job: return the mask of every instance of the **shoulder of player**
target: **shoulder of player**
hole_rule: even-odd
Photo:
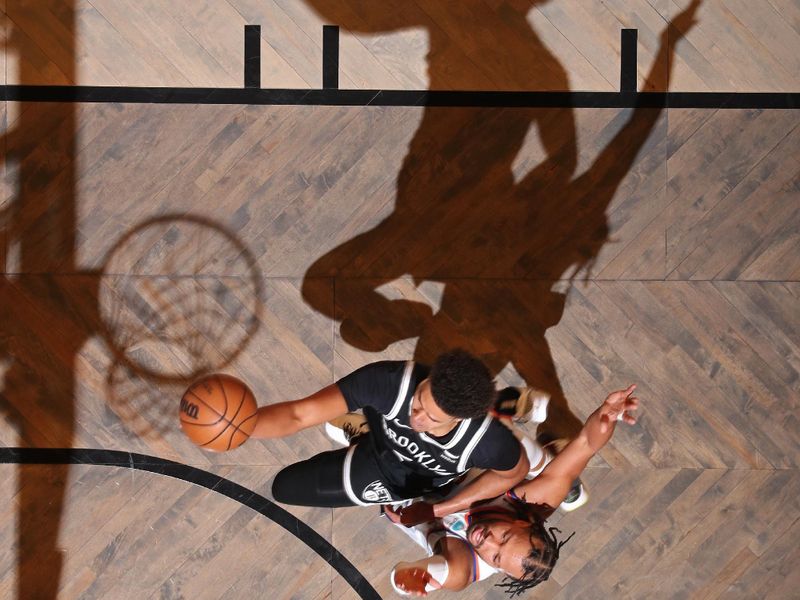
[[[489,416],[488,419],[489,422],[484,437],[484,439],[511,441],[518,443],[519,441],[511,429],[496,418]],[[477,422],[482,422],[484,419],[478,419]]]
[[[372,373],[386,378],[400,384],[407,375],[410,377],[409,388],[413,391],[420,382],[427,378],[430,370],[428,366],[411,361],[384,360],[369,364]]]
[[[409,362],[410,361],[394,360],[382,360],[368,364],[375,370],[382,370],[388,373],[394,373],[400,375],[404,372]]]
[[[341,379],[339,381],[351,381],[380,383],[392,385],[398,385],[404,376],[408,363],[407,361],[391,361],[386,360],[369,363],[357,369]]]
[[[504,465],[500,470],[505,471],[515,468],[513,464],[509,466],[508,461],[514,455],[517,459],[525,454],[522,444],[510,429],[494,418],[490,418],[488,425],[476,445],[474,451],[474,456],[481,456],[483,464],[472,464],[484,468],[498,468],[489,465],[496,465],[498,460]]]

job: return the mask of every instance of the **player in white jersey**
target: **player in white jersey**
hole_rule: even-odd
[[[487,562],[475,550],[469,538],[470,527],[474,523],[484,523],[495,521],[512,523],[518,519],[523,527],[529,526],[525,512],[526,505],[502,496],[472,509],[455,513],[434,521],[403,529],[412,539],[426,551],[428,558],[412,563],[399,563],[391,573],[390,580],[395,590],[402,595],[408,595],[404,588],[413,590],[415,585],[421,587],[425,582],[425,591],[429,592],[441,587],[440,581],[446,581],[451,567],[455,576],[460,567],[464,574],[468,574],[468,583],[483,580],[499,572],[503,572],[500,567]],[[459,565],[459,558],[468,557],[470,565]],[[458,548],[454,550],[443,550],[453,544]]]
[[[436,589],[460,590],[497,572],[507,575],[501,584],[512,597],[548,579],[565,541],[556,540],[557,528],[546,528],[545,521],[564,499],[588,462],[610,439],[619,420],[633,425],[636,421],[632,414],[638,407],[638,399],[632,396],[635,384],[626,389],[610,393],[602,404],[587,420],[579,435],[551,460],[535,478],[522,482],[510,490],[506,496],[416,528],[405,530],[430,554],[426,558],[410,563],[399,563],[391,573],[392,586],[401,594],[423,596]],[[398,524],[402,510],[387,509],[387,516]]]

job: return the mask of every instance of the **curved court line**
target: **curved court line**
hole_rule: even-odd
[[[363,600],[382,600],[377,592],[356,568],[340,552],[309,526],[270,500],[234,482],[198,468],[168,460],[141,454],[99,449],[37,448],[0,447],[0,464],[74,464],[123,467],[156,473],[198,485],[234,500],[252,509],[271,520],[299,539],[322,558],[341,575]]]

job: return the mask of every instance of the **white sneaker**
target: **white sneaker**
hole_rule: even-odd
[[[550,396],[547,392],[539,389],[529,387],[527,388],[519,388],[520,394],[513,419],[514,422],[521,423],[543,423],[547,417],[547,412]]]
[[[574,481],[574,482],[566,498],[560,503],[560,509],[566,512],[570,512],[575,510],[586,504],[590,496],[579,478]]]

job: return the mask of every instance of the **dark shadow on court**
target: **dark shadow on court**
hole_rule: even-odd
[[[233,235],[215,223],[188,215],[149,219],[120,236],[98,271],[82,270],[78,260],[79,199],[76,192],[77,105],[69,103],[4,103],[3,166],[4,183],[0,217],[0,364],[4,370],[0,395],[0,411],[14,433],[11,444],[31,448],[64,448],[92,445],[94,432],[76,426],[76,365],[81,349],[89,338],[100,335],[107,343],[112,364],[106,381],[111,410],[125,423],[129,431],[144,437],[165,424],[177,430],[177,397],[164,392],[168,384],[180,389],[202,373],[224,367],[239,353],[259,324],[262,279],[248,250]],[[54,600],[63,582],[64,555],[59,540],[70,469],[69,465],[19,465],[16,483],[16,597],[21,600]],[[38,0],[34,3],[7,2],[6,60],[18,67],[20,85],[76,84],[76,6],[62,0]],[[232,256],[228,265],[247,281],[227,284],[210,276],[209,265],[218,264]],[[171,352],[176,361],[165,369],[148,369]],[[38,11],[59,26],[35,28]],[[227,329],[238,331],[239,338],[224,337]],[[164,254],[173,262],[157,263]],[[252,304],[239,299],[251,296]],[[203,265],[198,256],[208,256]]]
[[[62,282],[56,275],[61,270],[75,271],[76,225],[75,175],[76,116],[73,104],[42,105],[19,103],[11,114],[5,105],[4,168],[6,195],[3,211],[3,276],[0,282],[0,356],[7,365],[2,393],[3,409],[18,432],[19,445],[45,447],[72,447],[75,428],[75,394],[74,357],[89,335],[87,323],[95,320],[97,277],[77,277]],[[17,528],[17,599],[56,599],[64,560],[58,540],[69,466],[21,465],[17,472],[18,507]],[[75,9],[71,2],[42,2],[60,11],[62,28],[60,39],[32,41],[17,25],[17,10],[24,14],[24,8],[10,1],[6,7],[8,23],[5,60],[18,63],[20,84],[66,83],[75,81]],[[58,82],[37,70],[44,53],[58,45]]]
[[[591,276],[593,264],[610,235],[606,211],[618,188],[654,130],[666,136],[660,109],[637,108],[618,112],[609,127],[617,131],[584,172],[577,173],[577,140],[572,109],[427,108],[398,175],[394,212],[374,228],[338,246],[314,262],[305,275],[305,301],[339,322],[343,340],[360,349],[377,353],[395,341],[419,336],[414,359],[430,361],[444,349],[459,345],[481,357],[496,375],[510,362],[527,383],[551,393],[551,416],[544,428],[555,437],[572,437],[582,425],[568,408],[545,333],[562,319],[568,290],[552,291],[555,280],[566,279],[569,286]],[[569,90],[567,73],[526,20],[527,13],[545,1],[529,0],[498,4],[475,0],[455,4],[441,0],[419,0],[413,3],[371,3],[354,0],[305,0],[330,23],[358,33],[390,32],[412,27],[425,27],[429,37],[428,67],[431,89],[472,89],[475,81],[490,81],[494,90]],[[387,300],[376,288],[409,274],[416,284],[429,280],[445,285],[440,310],[434,314],[430,304],[406,299]],[[648,75],[644,90],[667,90],[672,43],[665,24],[661,44]],[[546,157],[515,179],[515,161],[530,129],[535,128]],[[322,277],[335,279],[336,313],[313,299],[314,282]],[[692,23],[695,6],[676,19],[674,31],[685,31]],[[454,61],[456,43],[463,44],[465,59]],[[491,27],[502,22],[502,34]]]

